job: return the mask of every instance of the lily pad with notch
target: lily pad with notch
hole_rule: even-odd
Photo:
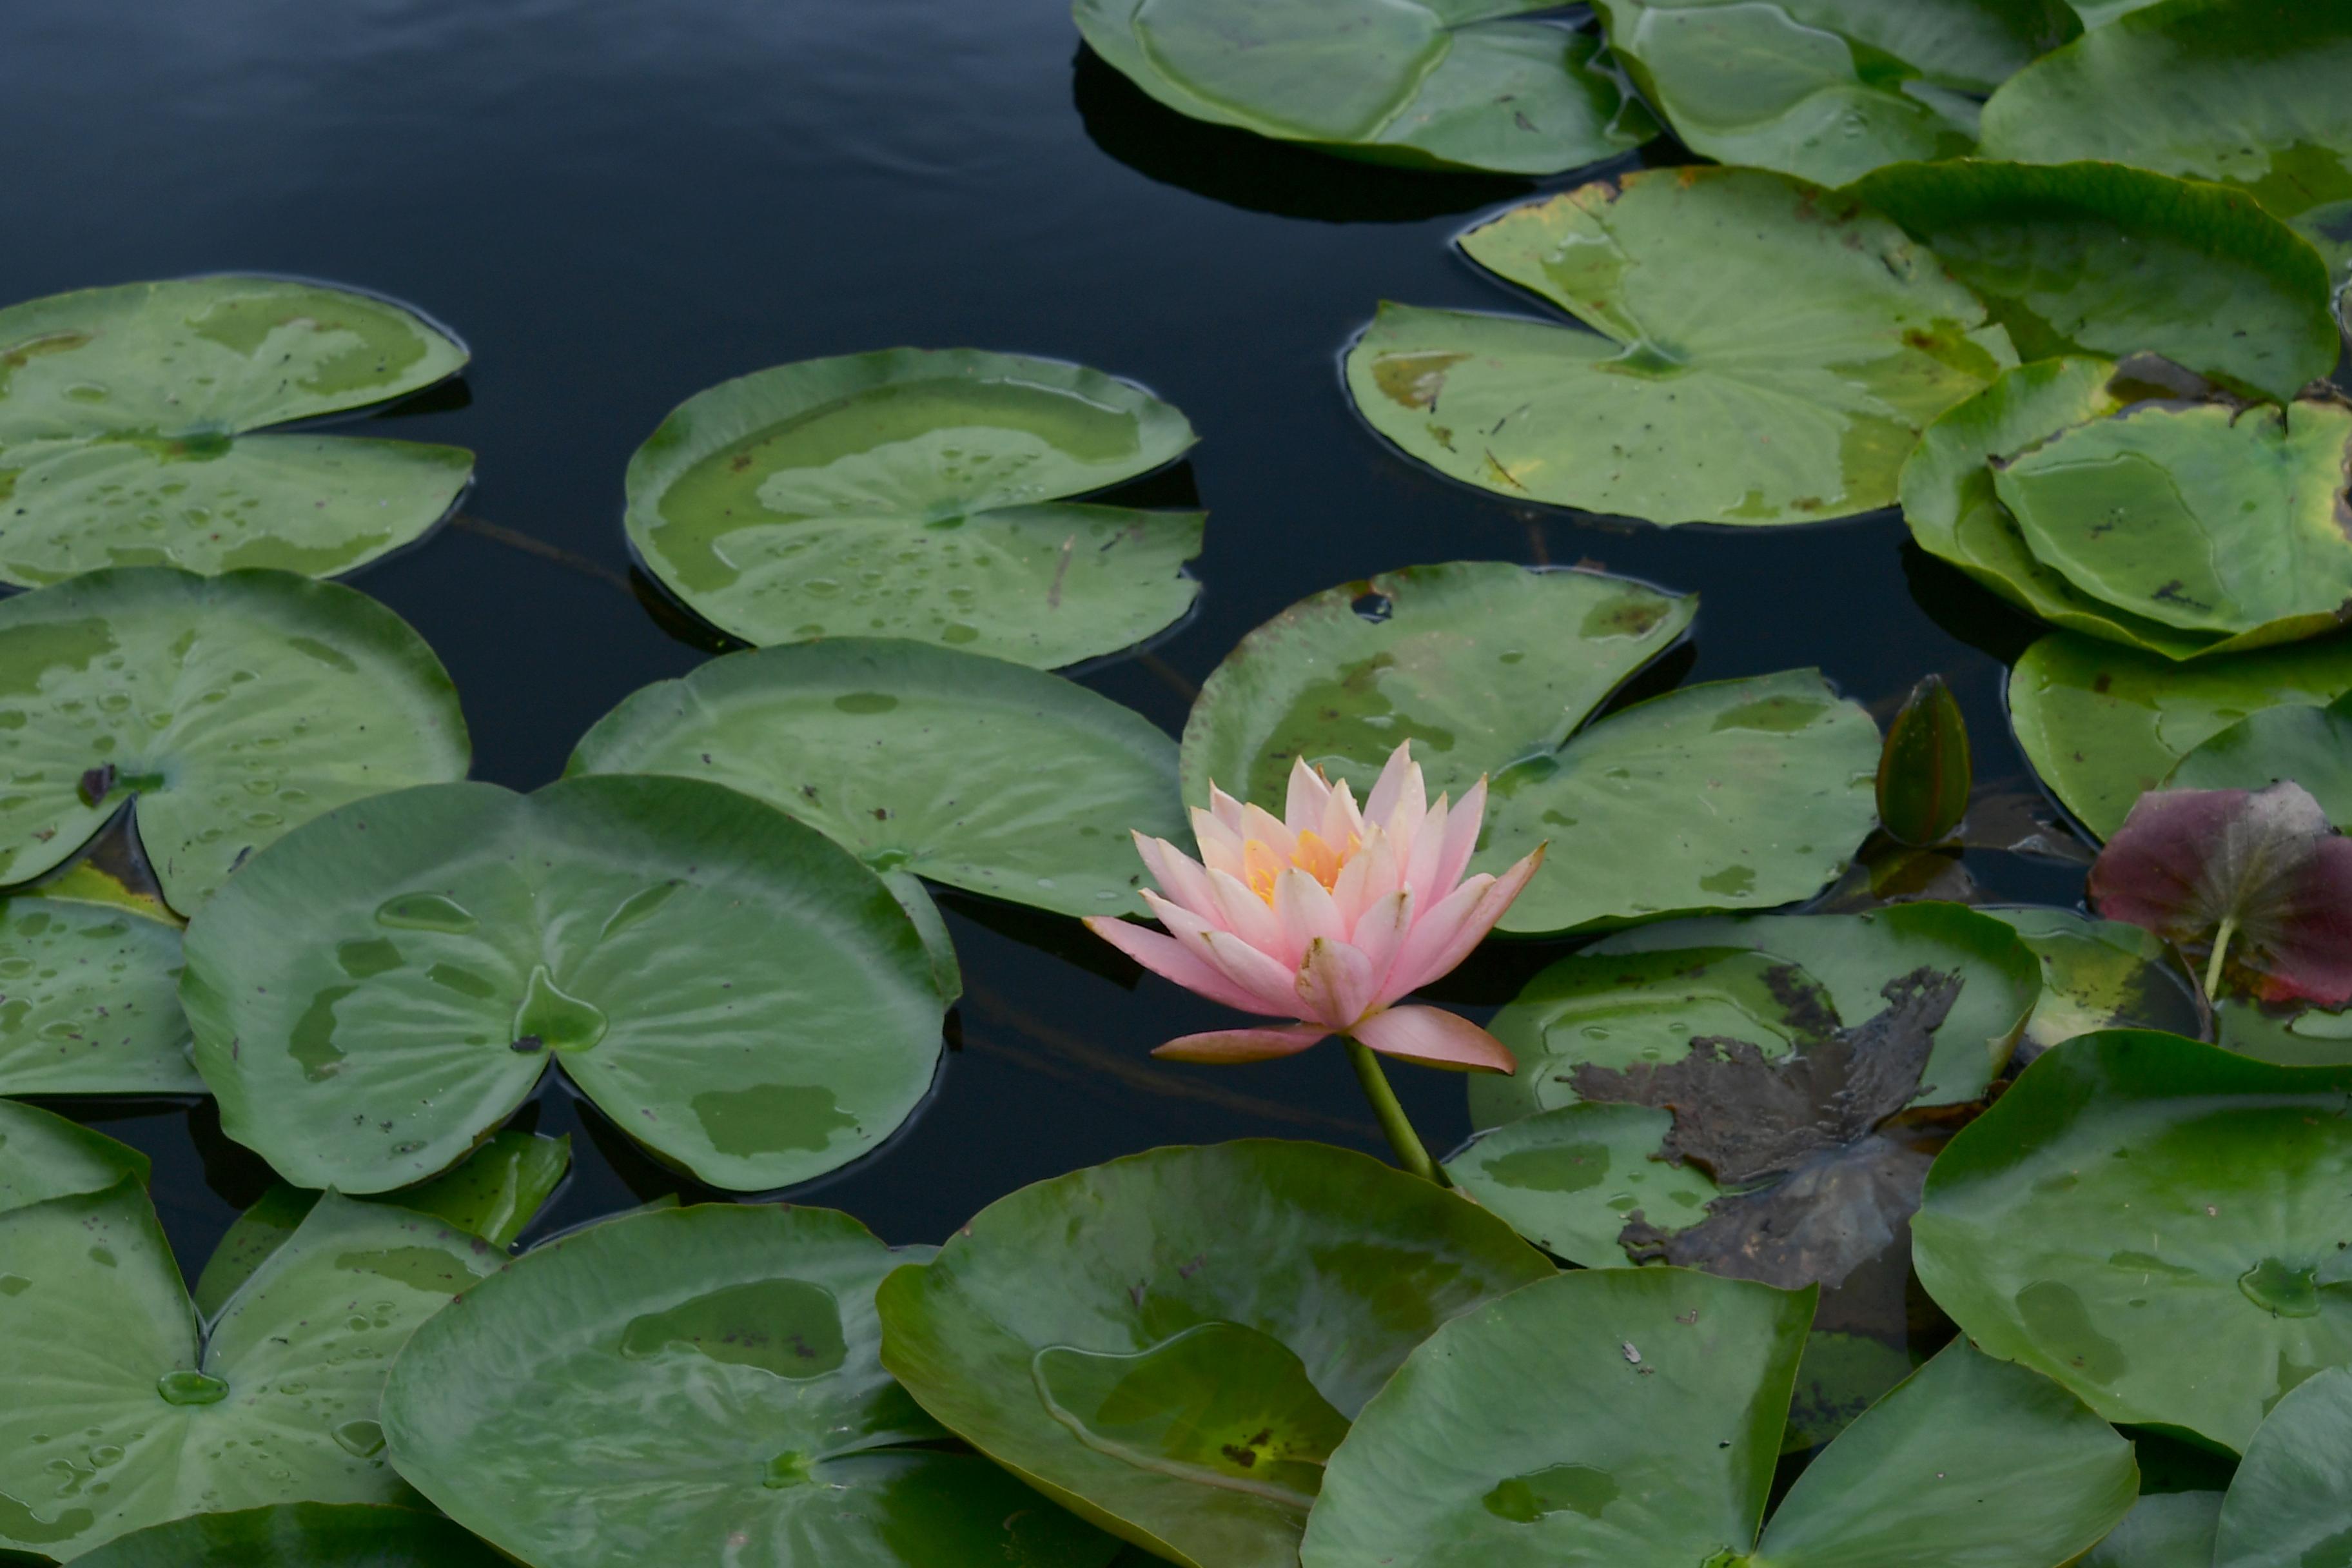
[[[1076,0],[1076,24],[1093,51],[1160,102],[1187,116],[1358,159],[1415,167],[1526,174],[1554,174],[1628,152],[1658,134],[1656,122],[1605,62],[1599,37],[1561,24],[1546,0]]]
[[[1189,1568],[1275,1568],[1292,1563],[1328,1458],[1357,1411],[1419,1342],[1453,1316],[1553,1270],[1499,1220],[1430,1184],[1354,1152],[1305,1142],[1249,1141],[1207,1147],[1160,1149],[1029,1186],[985,1208],[926,1266],[899,1269],[880,1289],[884,1363],[934,1417],[1010,1470],[1131,1543]]]
[[[1160,631],[1187,613],[1199,588],[1181,569],[1200,549],[1204,514],[1080,502],[1069,498],[1122,484],[1175,459],[1196,439],[1183,415],[1135,384],[1063,362],[968,351],[895,350],[776,366],[704,390],[675,410],[631,458],[626,476],[628,536],[648,570],[699,616],[755,646],[849,636],[909,637],[1048,668],[1114,652]]]
[[[1950,159],[1972,150],[1981,99],[2039,55],[2079,34],[2082,26],[2063,0],[1925,0],[1896,6],[1847,0],[1596,0],[1613,50],[1685,146],[1717,163],[1774,169],[1835,186],[1895,161]]]
[[[2279,782],[2293,782],[2315,796],[2328,818],[2340,828],[2352,823],[2352,694],[2322,707],[2287,706],[2262,710],[2211,735],[2183,756],[2162,783],[2166,790],[2260,789]]]
[[[1410,568],[1315,595],[1250,633],[1210,677],[1185,726],[1181,762],[1186,798],[1204,805],[1213,781],[1251,800],[1276,800],[1295,757],[1364,791],[1396,744],[1410,738],[1430,789],[1459,799],[1482,773],[1491,775],[1486,827],[1473,869],[1499,871],[1543,841],[1574,836],[1576,874],[1538,875],[1503,920],[1507,932],[1585,929],[1696,910],[1769,907],[1810,896],[1836,877],[1874,821],[1875,724],[1809,670],[1685,688],[1587,724],[1613,690],[1679,637],[1696,605],[1636,582],[1582,572],[1538,572],[1495,562]]]
[[[42,890],[0,897],[0,1094],[201,1094],[205,1088],[190,1059],[191,1037],[175,994],[182,964],[180,931],[175,923],[127,900],[99,901]]]
[[[147,1157],[136,1150],[50,1111],[27,1104],[0,1098],[0,1215],[59,1197],[103,1193],[127,1179],[143,1185],[152,1172]],[[14,1294],[23,1288],[0,1280],[0,1295]]]
[[[2115,359],[2149,353],[2242,393],[2284,402],[2333,370],[2341,347],[2326,264],[2304,238],[2241,190],[2109,163],[2034,164],[1964,160],[1948,163],[1904,163],[1877,170],[1854,185],[1852,193],[1894,220],[1979,296],[2026,362],[2091,353]]]
[[[383,1426],[401,1471],[450,1515],[523,1563],[616,1568],[658,1560],[742,1561],[791,1568],[889,1568],[988,1562],[1034,1568],[1100,1568],[1119,1547],[981,1457],[950,1447],[947,1435],[881,1368],[873,1292],[885,1275],[907,1260],[845,1214],[802,1207],[702,1205],[625,1216],[542,1246],[467,1294],[466,1311],[440,1318],[404,1352],[385,1395]]]
[[[473,454],[450,447],[267,428],[366,407],[413,394],[457,373],[468,357],[463,345],[417,312],[382,298],[294,279],[224,275],[80,290],[0,309],[0,495],[8,498],[9,525],[0,532],[0,582],[35,586],[113,565],[167,565],[209,574],[259,567],[325,577],[349,571],[418,538],[447,514],[472,479]]]
[[[1347,384],[1359,410],[1376,431],[1443,474],[1508,498],[1671,523],[1773,526],[1870,511],[1895,500],[1898,472],[1924,426],[2016,363],[2006,335],[1934,257],[1855,198],[1765,170],[1689,167],[1633,173],[1512,210],[1461,237],[1468,258],[1584,324],[1386,304],[1346,357]],[[1730,308],[1727,300],[1772,300],[1770,311]]]
[[[2097,837],[2112,836],[2141,794],[2159,786],[2189,752],[2253,713],[2285,707],[2326,707],[2352,689],[2352,642],[2332,638],[2179,665],[2168,658],[2063,632],[2043,637],[2026,649],[2010,676],[2007,695],[2016,742],[2046,787]]]
[[[394,613],[353,590],[277,572],[242,571],[209,578],[163,568],[134,567],[97,573],[0,602],[0,732],[7,736],[0,809],[0,882],[24,882],[65,863],[132,799],[139,837],[170,906],[185,915],[202,903],[247,855],[316,816],[370,795],[463,776],[470,758],[467,730],[449,676],[424,641]]]
[[[1932,1171],[1914,1230],[1915,1265],[1927,1289],[1983,1350],[2056,1377],[2108,1420],[2175,1428],[2241,1453],[2277,1397],[2323,1368],[2352,1363],[2352,1294],[2346,1263],[2352,1233],[2340,1196],[2352,1178],[2352,1126],[2343,1116],[2352,1077],[2345,1068],[2278,1067],[2170,1035],[2118,1030],[2078,1037],[2042,1055],[1985,1114],[1953,1138]]]
[[[822,835],[751,797],[702,780],[617,774],[566,779],[527,797],[480,783],[421,787],[334,812],[257,856],[189,927],[182,999],[195,1031],[197,1066],[220,1100],[223,1129],[297,1184],[366,1194],[411,1184],[450,1168],[530,1094],[552,1059],[631,1138],[710,1184],[740,1190],[776,1189],[835,1169],[875,1146],[908,1117],[930,1089],[940,1061],[943,1002],[916,925],[878,877]]]
[[[2195,980],[2166,942],[2149,931],[2124,921],[2089,918],[2069,910],[2037,907],[1981,907],[1977,911],[2011,926],[2041,965],[2042,986],[2018,1048],[2023,1061],[2074,1036],[2114,1028],[2150,1029],[2200,1038],[2210,1034],[2214,1024]]]
[[[907,641],[848,638],[734,654],[634,694],[588,732],[573,753],[567,773],[659,773],[709,779],[758,797],[826,834],[879,873],[900,872],[1066,914],[1139,912],[1141,873],[1127,830],[1179,840],[1188,836],[1178,795],[1176,746],[1150,721],[1077,684],[1020,665]]]
[[[382,1504],[294,1503],[192,1516],[134,1531],[76,1560],[85,1568],[500,1568],[508,1560],[446,1518],[417,1509]]]
[[[1390,1562],[1478,1563],[1510,1568],[1594,1562],[1643,1568],[1752,1563],[1795,1568],[1937,1568],[1952,1563],[2056,1568],[2094,1545],[2131,1508],[2139,1478],[2130,1445],[2055,1383],[1954,1343],[1885,1395],[1820,1454],[1764,1521],[1813,1296],[1670,1268],[1569,1272],[1487,1304],[1440,1328],[1369,1404],[1332,1460],[1300,1554],[1305,1568],[1371,1568]]]

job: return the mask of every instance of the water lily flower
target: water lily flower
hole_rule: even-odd
[[[1089,918],[1087,926],[1147,968],[1199,994],[1246,1012],[1297,1021],[1186,1036],[1158,1047],[1154,1055],[1195,1062],[1238,1063],[1293,1055],[1336,1033],[1381,1054],[1441,1068],[1509,1072],[1516,1067],[1509,1050],[1475,1023],[1435,1007],[1395,1004],[1459,965],[1500,919],[1542,861],[1541,847],[1501,875],[1463,876],[1478,837],[1487,786],[1483,776],[1454,806],[1443,795],[1431,805],[1408,741],[1395,749],[1360,811],[1347,783],[1332,784],[1301,761],[1293,764],[1284,818],[1212,788],[1212,805],[1191,813],[1202,856],[1198,862],[1167,841],[1136,834],[1137,847],[1160,888],[1142,895],[1167,934],[1110,917]]]

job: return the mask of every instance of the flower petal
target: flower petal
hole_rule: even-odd
[[[1246,1010],[1285,1017],[1297,1016],[1292,970],[1267,958],[1262,967],[1249,966],[1245,972],[1264,985],[1236,974],[1233,964],[1223,962],[1212,939],[1222,939],[1228,949],[1244,950],[1247,945],[1219,926],[1148,892],[1144,896],[1148,905],[1188,953],[1251,998]]]
[[[1286,870],[1275,880],[1275,901],[1271,912],[1279,923],[1283,947],[1266,949],[1295,968],[1311,942],[1318,939],[1340,941],[1347,935],[1339,909],[1332,895],[1307,870],[1293,868]]]
[[[1214,819],[1239,833],[1243,826],[1244,808],[1241,802],[1216,786],[1213,782],[1210,787],[1210,812]]]
[[[1330,1032],[1320,1025],[1305,1023],[1286,1026],[1209,1032],[1180,1037],[1152,1049],[1154,1058],[1201,1063],[1234,1064],[1267,1060],[1296,1054],[1328,1037]]]
[[[1295,969],[1282,963],[1228,931],[1210,930],[1202,933],[1202,942],[1210,959],[1232,982],[1263,1000],[1254,1010],[1297,1018],[1299,1015]]]
[[[1449,802],[1443,795],[1427,811],[1408,850],[1401,857],[1403,883],[1414,889],[1425,907],[1433,908],[1453,891],[1454,883],[1440,885],[1436,873],[1444,852],[1445,826],[1449,819]]]
[[[1547,847],[1543,846],[1513,866],[1498,879],[1481,875],[1465,881],[1456,894],[1474,887],[1483,888],[1476,903],[1450,933],[1433,933],[1425,943],[1418,923],[1398,962],[1399,980],[1409,968],[1412,975],[1410,988],[1418,989],[1454,969],[1464,961],[1500,919],[1543,861]]]
[[[1509,1050],[1484,1028],[1456,1015],[1433,1007],[1411,1005],[1386,1009],[1359,1022],[1348,1032],[1375,1052],[1437,1068],[1510,1073],[1516,1070],[1516,1061]]]
[[[1242,807],[1241,831],[1245,838],[1262,841],[1286,863],[1297,849],[1296,836],[1285,823],[1258,806],[1252,805]]]
[[[1478,843],[1487,793],[1487,780],[1482,775],[1458,804],[1452,806],[1446,821],[1444,846],[1433,876],[1433,884],[1450,889],[1461,879]]]
[[[1308,945],[1296,978],[1301,1015],[1334,1029],[1348,1029],[1371,1006],[1377,979],[1367,955],[1351,944],[1332,939],[1318,939]]]
[[[1207,873],[1214,903],[1213,910],[1205,912],[1212,924],[1233,932],[1252,946],[1274,957],[1286,968],[1295,964],[1297,947],[1286,941],[1282,923],[1269,904],[1237,879],[1220,870]]]
[[[1215,907],[1209,879],[1204,868],[1170,842],[1137,833],[1133,835],[1138,851],[1159,888],[1172,901],[1207,918]]]
[[[1233,984],[1226,976],[1172,937],[1115,917],[1093,916],[1084,921],[1090,930],[1153,973],[1222,1005],[1255,1014],[1288,1012],[1288,1008],[1273,1009],[1262,999]]]
[[[1244,841],[1237,828],[1209,811],[1195,807],[1190,814],[1203,866],[1209,868],[1222,870],[1237,877],[1242,875],[1244,857]]]
[[[1388,759],[1364,805],[1364,816],[1371,824],[1385,826],[1402,795],[1408,789],[1424,792],[1420,770],[1411,758],[1411,740],[1407,739],[1400,744]]]
[[[1342,921],[1342,935],[1353,941],[1354,927],[1366,910],[1402,886],[1401,863],[1386,836],[1375,826],[1361,849],[1345,865],[1331,890]]]
[[[1453,968],[1452,963],[1435,967],[1472,917],[1493,880],[1483,873],[1466,881],[1433,905],[1416,892],[1416,911],[1412,928],[1401,946],[1383,988],[1395,996],[1404,994]]]
[[[1318,834],[1327,841],[1346,850],[1353,843],[1361,841],[1365,834],[1365,825],[1347,782],[1343,779],[1332,786],[1324,810]]]
[[[1391,984],[1398,955],[1413,925],[1413,894],[1410,889],[1400,889],[1376,902],[1357,923],[1351,941],[1366,956],[1373,971],[1375,993],[1371,1005],[1384,1005],[1403,995],[1409,988],[1395,987]]]
[[[1287,780],[1285,816],[1286,825],[1295,833],[1317,830],[1321,826],[1325,808],[1332,788],[1302,757],[1296,757]]]

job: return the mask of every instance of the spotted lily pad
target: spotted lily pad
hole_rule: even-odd
[[[507,1560],[447,1519],[415,1509],[385,1505],[297,1503],[192,1516],[130,1532],[76,1560],[86,1568],[500,1568]]]
[[[1076,502],[1067,498],[1120,484],[1175,459],[1196,439],[1182,415],[1134,384],[1065,363],[969,351],[896,350],[778,366],[711,387],[677,408],[631,459],[626,477],[628,536],[650,570],[690,607],[724,631],[759,646],[840,636],[909,637],[1045,668],[1069,664],[1137,643],[1182,616],[1199,588],[1181,569],[1200,550],[1203,515]]]
[[[185,1516],[298,1501],[389,1502],[413,1497],[386,1460],[378,1408],[386,1365],[418,1324],[498,1262],[490,1246],[416,1214],[326,1194],[291,1238],[247,1281],[203,1332],[151,1206],[135,1176],[99,1192],[58,1197],[0,1215],[0,1378],[13,1395],[0,1409],[0,1542],[69,1559],[131,1530]]]
[[[182,943],[176,924],[119,903],[28,893],[0,898],[0,1094],[202,1093],[205,1088],[189,1058],[190,1036],[176,997]]]
[[[1906,163],[1878,170],[1855,185],[1853,194],[1893,219],[1980,297],[2024,360],[2088,353],[2116,359],[2148,352],[2217,382],[2275,400],[2289,399],[2333,369],[2340,346],[2326,265],[2305,241],[2242,191],[2105,162],[2041,165],[1967,160],[1949,163]]]
[[[128,1178],[143,1185],[151,1171],[147,1158],[135,1150],[49,1111],[11,1100],[0,1100],[0,1215],[57,1197],[102,1193]],[[0,1296],[22,1289],[0,1280]]]
[[[2080,33],[2080,23],[2061,0],[1924,0],[1893,6],[1860,0],[1596,0],[1616,55],[1686,147],[1717,162],[1777,169],[1829,185],[1844,184],[1883,163],[1957,157],[1974,144],[1980,99],[2034,57]]]
[[[2340,6],[2266,0],[2166,0],[2117,16],[2011,78],[1984,107],[1981,141],[1987,156],[2042,163],[2096,159],[2236,185],[2304,233],[2341,268],[2352,256],[2352,102],[2341,89],[2352,64],[2352,18]]]
[[[300,432],[265,432],[265,427],[357,409],[412,394],[458,372],[468,357],[465,347],[417,313],[380,298],[291,279],[221,276],[80,290],[0,309],[0,582],[34,586],[107,566],[171,565],[207,574],[263,567],[323,576],[342,573],[414,541],[445,516],[471,479],[472,454],[458,448]]]
[[[1900,230],[1854,200],[1766,170],[1692,167],[1631,174],[1514,210],[1463,236],[1461,247],[1478,265],[1567,311],[1587,325],[1386,304],[1346,359],[1354,403],[1379,433],[1442,473],[1510,498],[1674,523],[1757,525],[1806,521],[1869,510],[1893,501],[1900,468],[1927,423],[1988,384],[2015,358],[1981,303]],[[1731,300],[1773,301],[1770,310],[1725,308]]]
[[[951,886],[1070,914],[1139,912],[1141,872],[1128,833],[1186,837],[1176,786],[1176,746],[1150,721],[1074,683],[1017,665],[904,641],[845,639],[732,655],[634,694],[580,742],[568,773],[666,773],[713,780],[762,799],[826,834],[879,872],[909,872]]]
[[[653,1561],[754,1563],[777,1568],[919,1568],[984,1562],[1029,1568],[1100,1568],[1119,1546],[976,1455],[944,1448],[945,1434],[879,1365],[873,1289],[904,1260],[847,1215],[823,1209],[705,1205],[635,1215],[594,1226],[537,1249],[468,1294],[465,1310],[437,1319],[404,1355],[385,1395],[383,1424],[401,1471],[450,1515],[520,1561],[547,1568],[630,1568]]]
[[[1353,1152],[1304,1142],[1256,1141],[1145,1152],[1024,1188],[982,1210],[928,1266],[900,1269],[880,1289],[884,1363],[930,1415],[1010,1470],[1129,1542],[1187,1568],[1286,1568],[1331,1454],[1353,1415],[1416,1343],[1451,1317],[1552,1270],[1498,1219],[1421,1180]]]
[[[1664,1568],[1752,1562],[1797,1568],[1940,1568],[1952,1563],[2056,1568],[2095,1544],[2132,1505],[2138,1478],[2130,1445],[2053,1382],[1955,1343],[1878,1401],[1813,1461],[1761,1529],[1812,1296],[1673,1269],[1565,1273],[1469,1312],[1435,1331],[1370,1403],[1333,1458],[1300,1554],[1305,1568],[1372,1568],[1390,1563],[1480,1563],[1497,1568],[1549,1568],[1566,1563]]]
[[[1503,920],[1506,931],[1559,931],[1697,910],[1769,907],[1810,896],[1837,875],[1874,819],[1875,725],[1811,670],[1702,685],[1643,702],[1579,731],[1611,691],[1678,637],[1696,606],[1637,583],[1580,572],[1535,572],[1498,563],[1463,563],[1397,572],[1310,596],[1250,634],[1211,676],[1186,725],[1181,761],[1186,798],[1204,804],[1212,782],[1255,801],[1276,800],[1294,757],[1365,790],[1397,743],[1411,738],[1431,790],[1459,797],[1482,774],[1491,775],[1486,829],[1473,868],[1498,872],[1548,839],[1574,839],[1575,871],[1538,874]]]
[[[389,610],[352,590],[275,572],[236,572],[210,579],[159,567],[101,572],[0,602],[0,882],[23,882],[64,863],[133,797],[140,837],[170,905],[184,914],[202,903],[245,857],[310,818],[365,795],[464,775],[470,750],[457,696],[442,666],[415,633]]]
[[[527,797],[479,783],[419,788],[331,814],[258,855],[190,925],[181,996],[194,1029],[196,1063],[220,1100],[223,1129],[299,1185],[378,1194],[446,1171],[530,1095],[551,1059],[631,1137],[717,1186],[776,1188],[838,1168],[895,1131],[929,1090],[939,1065],[943,1004],[915,924],[874,874],[821,835],[750,797],[703,780],[609,774],[565,780]]]
[[[2352,1178],[2352,1126],[2342,1115],[2352,1076],[2342,1068],[2277,1067],[2169,1035],[2118,1031],[2078,1037],[2044,1054],[1938,1157],[1913,1226],[1916,1268],[1925,1287],[1979,1346],[2059,1379],[2110,1421],[2173,1426],[2241,1452],[2276,1397],[2324,1367],[2352,1363],[2352,1289],[2345,1285],[2352,1222],[2341,1198]]]
[[[2184,665],[2078,636],[2061,634],[2043,637],[2026,650],[2011,675],[2007,697],[2017,742],[2046,787],[2098,837],[2113,834],[2141,793],[2158,787],[2186,754],[2252,713],[2284,707],[2325,707],[2352,689],[2352,646],[2340,637]]]
[[[1598,37],[1528,14],[1557,9],[1543,0],[1076,0],[1075,18],[1090,48],[1160,102],[1193,118],[1378,163],[1528,174],[1555,174],[1627,152],[1657,134],[1655,121],[1596,57]]]
[[[2123,921],[2087,918],[2064,910],[2040,908],[1985,908],[1978,911],[2011,926],[2041,965],[2042,986],[2020,1044],[2021,1056],[2030,1057],[2075,1036],[2110,1028],[2151,1029],[2197,1037],[2209,1034],[2211,1025],[2193,976],[2185,972],[2168,943],[2153,932]]]

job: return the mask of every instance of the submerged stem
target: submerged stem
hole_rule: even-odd
[[[2228,945],[2237,928],[2237,920],[2233,917],[2224,917],[2218,928],[2203,980],[2204,991],[2209,1003],[2216,1001]]]
[[[1444,1187],[1453,1185],[1441,1167],[1433,1160],[1405,1114],[1372,1051],[1352,1037],[1343,1037],[1344,1044],[1363,1090],[1401,1164],[1409,1172]]]

